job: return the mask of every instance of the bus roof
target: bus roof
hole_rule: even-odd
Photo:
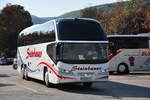
[[[140,34],[136,34],[139,36],[145,36],[149,38],[150,40],[150,33],[142,33]]]
[[[55,18],[57,19],[52,19],[55,20],[57,22],[62,22],[67,21],[78,20],[76,21],[81,20],[94,22],[98,22],[99,23],[97,20],[89,18]]]
[[[87,18],[58,18],[51,20],[41,24],[36,24],[31,26],[27,28],[22,31],[21,30],[21,35],[22,33],[25,34],[28,32],[32,32],[31,33],[35,31],[36,29],[36,31],[40,31],[41,29],[44,30],[44,28],[45,28],[49,27],[49,22],[54,21],[58,22],[56,23],[62,22],[74,20],[81,20],[94,22],[98,22],[99,24],[99,22],[93,19]],[[42,28],[42,26],[43,26],[43,27]],[[47,26],[48,27],[46,27],[46,26]],[[38,29],[38,27],[39,27],[39,28]]]
[[[35,34],[44,34],[48,32],[50,32],[51,28],[55,29],[53,30],[56,37],[55,39],[58,40],[75,40],[80,41],[78,40],[91,41],[107,41],[107,38],[105,33],[102,27],[101,26],[100,22],[96,21],[98,20],[87,18],[58,18],[51,20],[42,24],[39,24],[31,26],[27,28],[20,32],[19,36]]]
[[[108,38],[113,37],[146,37],[148,36],[142,35],[107,35]]]
[[[42,24],[39,24],[33,25],[23,30],[21,33],[22,35],[22,33],[27,34],[29,31],[31,33],[35,31],[35,30],[38,31],[42,31],[40,30],[44,31],[42,30],[47,29],[48,26],[49,28],[49,23],[50,21],[46,22]]]
[[[39,26],[39,24],[33,25],[23,30],[23,31],[21,31],[21,33],[24,33],[28,31],[31,31],[31,32],[34,31],[35,28],[37,28]],[[31,30],[33,30],[31,31]]]

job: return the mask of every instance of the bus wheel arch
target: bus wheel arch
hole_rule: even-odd
[[[117,68],[117,72],[120,73],[129,73],[129,68],[127,64],[125,63],[120,63]]]

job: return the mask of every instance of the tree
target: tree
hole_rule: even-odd
[[[118,32],[121,34],[132,34],[145,33],[150,32],[150,3],[143,3],[139,2],[141,3],[132,4],[134,5],[133,7],[137,6],[136,7],[135,11],[133,11],[133,8],[131,11],[131,4],[130,7],[127,8],[128,13],[128,17],[127,15],[120,23],[122,24],[118,27]]]
[[[100,15],[99,11],[100,13],[101,11],[102,10],[95,8],[90,7],[86,8],[82,10],[82,14],[81,17],[84,18],[89,18],[98,19]]]
[[[130,0],[126,3],[122,2],[118,2],[116,7],[110,12],[105,12],[104,14],[100,20],[103,24],[105,31],[109,34],[132,34],[145,33],[150,32],[150,4],[149,2],[145,2],[142,0]]]
[[[16,51],[17,43],[17,39],[18,35],[23,29],[32,25],[32,22],[31,17],[29,12],[24,10],[24,7],[19,5],[14,5],[8,4],[2,11],[0,15],[0,49],[1,49],[0,51],[6,51],[6,49],[10,52],[6,54],[8,55],[7,56],[11,55],[12,50],[13,51]]]
[[[118,34],[118,27],[122,24],[120,22],[123,18],[124,20],[124,18],[126,14],[126,5],[122,2],[118,2],[116,7],[111,10],[113,11],[109,12],[105,12],[101,15],[103,16],[100,16],[100,20],[102,23],[106,32],[106,33],[111,34]]]
[[[142,22],[143,21],[141,24],[142,29],[141,32],[144,33],[148,33],[149,32],[150,34],[150,2],[146,3],[145,2],[142,6],[140,11],[141,15],[142,19],[143,18]]]
[[[117,6],[110,11],[98,11],[100,10],[93,7],[86,8],[83,10],[82,17],[94,18],[95,19],[99,20],[102,24],[106,33],[109,34],[132,34],[145,33],[150,32],[150,2],[148,2],[145,0],[129,0],[125,2],[121,0],[118,0],[120,1],[116,4],[114,5]]]

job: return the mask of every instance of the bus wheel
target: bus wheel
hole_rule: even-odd
[[[44,79],[45,83],[46,86],[49,87],[50,87],[49,79],[49,75],[47,70],[46,70]]]
[[[13,64],[13,68],[15,71],[18,67],[17,66],[17,64]]]
[[[23,66],[21,69],[21,78],[24,79],[25,79],[25,68]]]
[[[28,68],[25,68],[24,73],[24,79],[29,80],[27,69]]]
[[[91,87],[92,86],[92,82],[86,82],[82,84],[86,87]]]
[[[128,66],[126,64],[122,63],[123,64],[119,64],[117,71],[119,73],[129,73]]]

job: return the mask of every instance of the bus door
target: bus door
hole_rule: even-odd
[[[140,57],[139,62],[141,62],[140,65],[141,63],[140,68],[142,70],[150,70],[150,49],[140,49],[140,55],[139,59]]]
[[[139,53],[140,53],[139,49],[124,49],[126,50],[126,54],[125,54],[127,62],[128,60],[128,65],[131,71],[136,70],[140,69],[139,68],[139,62],[138,64],[139,60]]]

